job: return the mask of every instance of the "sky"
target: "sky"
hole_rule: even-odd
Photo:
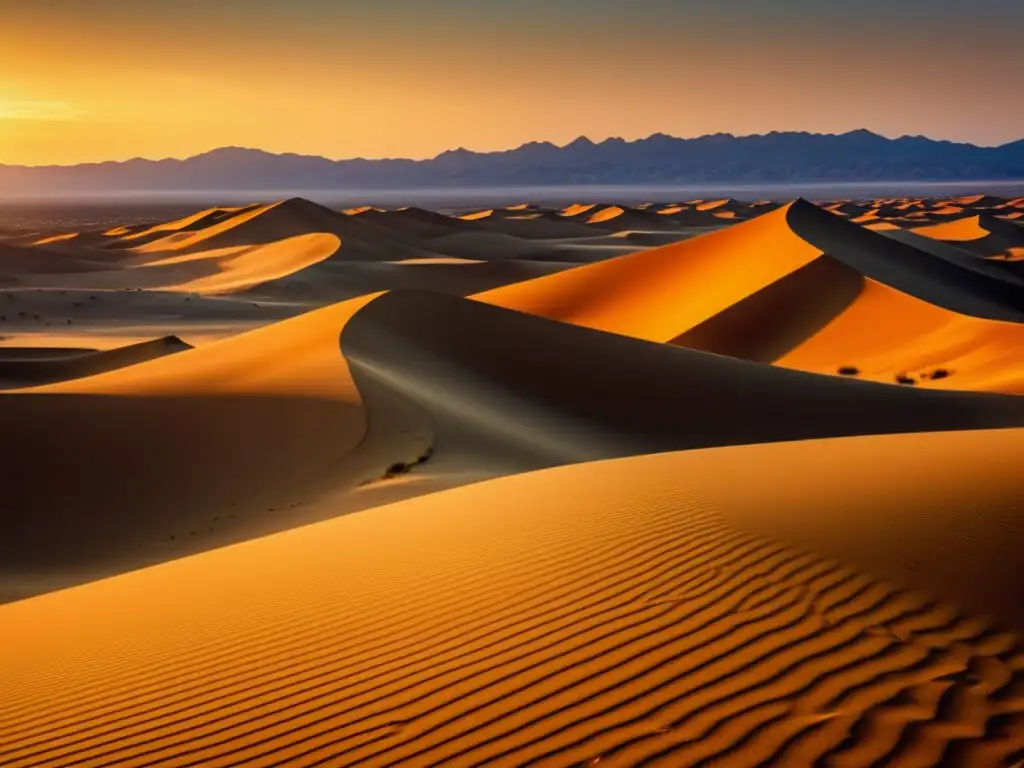
[[[34,165],[191,156],[220,146],[241,146],[330,157],[431,157],[446,149],[501,150],[530,141],[568,142],[577,137],[638,139],[659,131],[682,137],[722,132],[744,135],[785,129],[835,133],[864,127],[889,136],[912,134],[992,146],[1024,137],[1023,0],[448,0],[0,0],[0,163]]]

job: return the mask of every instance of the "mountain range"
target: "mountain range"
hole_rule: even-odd
[[[476,152],[461,148],[444,152],[429,160],[363,159],[333,160],[317,156],[269,153],[262,150],[226,147],[185,159],[148,160],[144,159],[65,166],[0,166],[0,194],[44,194],[68,192],[309,189],[377,189],[518,186],[746,183],[826,183],[892,181],[1024,180],[1024,139],[993,148],[913,136],[891,139],[863,129],[837,135],[787,131],[740,137],[722,133],[687,139],[659,133],[633,142],[614,137],[597,143],[583,136],[564,146],[534,141],[506,151]]]

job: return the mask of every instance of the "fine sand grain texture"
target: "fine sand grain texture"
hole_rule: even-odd
[[[1011,626],[1020,616],[1021,495],[1012,456],[1024,449],[1019,431],[871,437],[666,454],[546,470],[423,497],[0,608],[4,633],[0,755],[11,766],[464,765],[874,765],[1011,765],[1024,751],[1024,650]]]

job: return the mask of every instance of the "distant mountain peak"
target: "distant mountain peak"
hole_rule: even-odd
[[[619,185],[623,184],[676,185],[768,184],[903,181],[935,181],[1024,179],[1024,139],[995,148],[916,137],[886,138],[863,127],[840,135],[789,131],[739,137],[723,132],[687,139],[658,132],[641,139],[608,138],[597,143],[583,134],[561,148],[548,141],[533,141],[509,150],[477,152],[459,146],[428,160],[390,159],[354,159],[338,161],[316,156],[273,152],[237,146],[220,147],[184,160],[145,160],[42,167],[0,166],[0,191],[18,195],[97,191],[332,189],[390,189],[465,186]]]
[[[588,136],[580,135],[568,144],[567,143],[566,148],[571,148],[592,147],[597,146]]]

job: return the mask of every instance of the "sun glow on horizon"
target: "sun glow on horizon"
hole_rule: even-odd
[[[461,145],[479,151],[505,150],[530,141],[567,143],[580,135],[634,139],[660,132],[682,137],[727,132],[739,135],[792,130],[837,133],[865,127],[884,135],[910,134],[993,146],[1020,138],[1019,110],[991,108],[994,103],[1013,103],[1021,57],[1011,21],[1024,16],[1020,0],[978,0],[941,13],[925,14],[925,0],[906,0],[897,7],[879,0],[861,0],[856,9],[797,0],[733,0],[745,24],[699,0],[637,0],[626,5],[605,0],[523,0],[515,6],[463,0],[375,0],[374,4],[294,0],[286,6],[266,1],[143,3],[121,0],[50,0],[41,4],[0,0],[0,164],[42,165],[192,156],[216,147],[241,146],[342,159],[398,157],[422,160]],[[943,81],[934,98],[906,99],[906,79],[928,84],[938,50],[943,51]],[[869,35],[876,54],[864,58],[864,36]],[[987,87],[979,87],[978,73],[995,73]],[[972,37],[963,35],[964,19],[974,23]]]
[[[83,110],[79,109],[68,103],[59,101],[38,101],[8,100],[0,98],[0,120],[60,121],[75,120],[84,114]]]

